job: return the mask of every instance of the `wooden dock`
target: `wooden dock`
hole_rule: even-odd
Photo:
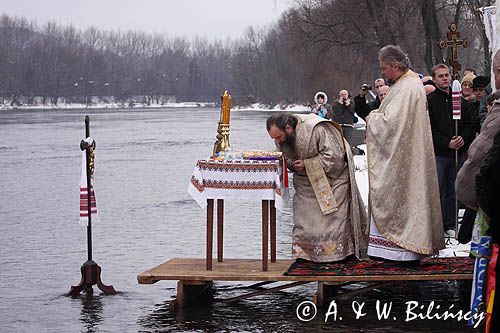
[[[153,284],[159,281],[166,280],[178,281],[176,307],[183,307],[187,305],[192,295],[200,295],[205,289],[209,289],[213,281],[251,281],[258,282],[254,286],[261,286],[276,282],[288,282],[288,284],[262,290],[224,301],[227,303],[308,283],[314,282],[318,283],[318,291],[313,299],[318,305],[322,305],[326,300],[325,295],[335,294],[341,286],[359,282],[367,282],[376,284],[361,289],[366,292],[374,288],[405,281],[468,280],[472,280],[473,273],[457,273],[409,274],[399,275],[389,271],[384,275],[355,274],[357,273],[338,275],[323,275],[293,276],[284,274],[294,261],[290,259],[277,259],[276,262],[269,263],[267,272],[262,270],[262,261],[258,259],[226,259],[222,262],[214,262],[213,270],[206,270],[205,259],[199,258],[175,258],[139,274],[137,278],[140,284]],[[336,288],[333,293],[331,288]]]
[[[387,275],[353,275],[331,276],[287,276],[283,274],[295,260],[279,259],[274,263],[269,263],[268,271],[261,271],[261,259],[224,259],[224,262],[214,262],[213,270],[209,271],[205,269],[205,259],[187,258],[174,258],[160,265],[139,274],[137,278],[140,284],[152,284],[162,280],[207,281],[277,281],[342,282],[354,281],[358,282],[371,281],[380,281],[439,280],[467,280],[472,279],[472,274],[444,274],[422,275],[393,275],[389,271]]]

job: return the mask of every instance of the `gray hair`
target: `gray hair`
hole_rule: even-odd
[[[410,68],[410,61],[408,55],[402,50],[400,46],[391,45],[387,45],[379,50],[378,55],[379,60],[386,63],[392,64],[396,64],[401,71],[404,71]]]

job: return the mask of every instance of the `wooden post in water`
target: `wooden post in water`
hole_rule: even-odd
[[[95,149],[95,141],[91,146],[83,139],[80,144],[80,150],[86,150],[86,160],[87,204],[88,214],[87,237],[88,260],[81,266],[81,282],[76,286],[71,286],[70,291],[66,294],[67,296],[78,297],[81,291],[85,290],[88,294],[93,292],[92,286],[97,284],[98,288],[106,294],[115,294],[116,292],[113,286],[106,286],[101,280],[101,268],[92,258],[92,240],[91,217],[91,170],[90,166],[91,162],[90,155],[90,149]],[[85,118],[85,132],[86,138],[90,138],[90,127],[89,129],[90,121],[88,114]]]

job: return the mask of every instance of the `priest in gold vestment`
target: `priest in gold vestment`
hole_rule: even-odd
[[[423,256],[432,254],[445,247],[440,204],[439,191],[430,124],[426,103],[426,97],[423,85],[417,75],[409,69],[409,59],[399,46],[387,45],[379,51],[379,60],[382,73],[391,85],[390,90],[378,109],[371,112],[367,119],[366,139],[369,177],[369,201],[368,218],[370,222],[370,233],[368,255],[403,264],[418,264],[418,260]]]
[[[357,187],[354,174],[354,165],[350,147],[343,137],[340,127],[331,121],[321,118],[314,114],[304,115],[281,114],[269,117],[267,123],[268,133],[283,153],[290,168],[293,172],[293,184],[295,191],[293,202],[294,225],[293,229],[292,252],[294,257],[316,262],[327,262],[340,261],[354,255],[359,258],[366,257],[368,230],[365,208]]]

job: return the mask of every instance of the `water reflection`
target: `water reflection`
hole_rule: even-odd
[[[91,333],[99,331],[99,325],[103,320],[103,311],[102,296],[91,293],[83,293],[80,297],[82,307],[81,310],[80,320],[84,325],[87,331],[87,332]]]
[[[337,320],[333,320],[333,316],[327,316],[328,308],[319,309],[316,317],[311,322],[303,322],[297,319],[295,311],[298,304],[305,300],[309,300],[316,290],[316,283],[277,292],[273,294],[260,296],[225,305],[222,300],[252,291],[239,284],[218,285],[212,301],[197,304],[193,306],[175,311],[170,305],[173,298],[156,305],[150,313],[138,320],[138,324],[146,329],[176,331],[207,331],[274,331],[280,331],[349,332],[477,332],[466,326],[466,322],[453,319],[444,320],[430,319],[407,321],[406,312],[408,301],[415,301],[424,307],[420,311],[425,314],[431,301],[440,305],[441,313],[451,306],[454,312],[461,310],[468,311],[467,288],[462,286],[463,282],[400,282],[390,286],[375,288],[366,293],[354,296],[338,297],[335,300],[338,310]],[[391,307],[390,317],[378,319],[377,301],[381,305],[386,304]],[[364,305],[362,309],[363,316],[358,318],[352,308],[354,301]],[[357,283],[347,288],[354,290],[361,287],[366,287],[367,283]]]

